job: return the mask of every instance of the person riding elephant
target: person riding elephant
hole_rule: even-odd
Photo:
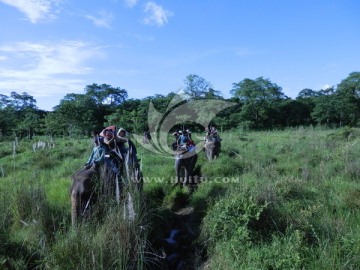
[[[206,128],[205,127],[206,135],[204,138],[205,141],[207,137],[212,138],[216,141],[216,142],[221,143],[222,139],[221,140],[219,133],[218,135],[217,129],[213,126],[208,126],[210,127]]]
[[[90,156],[84,166],[84,169],[90,169],[90,168],[94,170],[97,169],[98,166],[104,163],[104,160],[105,154],[107,150],[103,143],[102,143],[100,138],[97,136],[95,136],[94,141],[95,145]]]
[[[188,134],[188,136],[190,139],[191,140],[192,140],[191,131],[188,129],[186,130]]]
[[[189,137],[189,135],[187,131],[185,130],[183,130],[181,135],[179,137],[177,141],[177,144],[178,148],[183,149],[190,151],[194,149],[195,148],[195,144],[194,143]]]
[[[126,146],[124,145],[128,142],[128,138],[126,137],[126,133],[127,133],[125,129],[124,128],[120,128],[117,133],[117,136],[115,138],[117,146],[118,146],[123,157],[126,155],[128,150]]]
[[[172,149],[175,151],[177,148],[178,143],[177,142],[180,135],[181,134],[177,131],[176,130],[173,134],[172,132],[172,136],[174,137],[174,142],[172,144]]]
[[[105,156],[105,162],[111,169],[114,173],[118,175],[120,174],[120,170],[119,168],[121,163],[121,159],[122,159],[121,155],[118,151],[117,147],[117,143],[114,135],[114,131],[113,129],[105,128],[101,133],[104,137],[104,143],[107,147],[107,152]]]

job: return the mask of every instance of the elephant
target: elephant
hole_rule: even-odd
[[[176,150],[175,153],[175,165],[176,177],[176,181],[175,185],[179,184],[179,186],[182,182],[184,188],[187,184],[189,184],[190,177],[194,170],[198,157],[195,151],[191,152],[191,151]]]
[[[72,176],[72,184],[70,189],[71,199],[71,222],[73,227],[75,226],[78,220],[86,216],[90,211],[92,206],[102,198],[108,198],[115,197],[117,204],[121,202],[121,196],[126,196],[121,193],[126,184],[128,185],[134,183],[134,185],[138,190],[142,190],[142,173],[141,173],[139,161],[136,156],[136,147],[130,140],[128,141],[129,147],[125,156],[118,154],[121,151],[112,151],[107,155],[105,155],[105,162],[96,169],[82,169],[76,172]],[[114,171],[114,166],[118,168]]]
[[[210,135],[207,135],[205,138],[205,152],[207,159],[211,161],[212,160],[218,157],[221,149],[221,143],[219,138],[218,137],[214,137]]]
[[[88,169],[82,169],[72,174],[72,184],[70,188],[71,200],[71,222],[74,227],[79,218],[84,216],[85,212],[90,208],[92,204],[96,199],[95,188],[96,182],[95,178],[96,178],[94,170]]]

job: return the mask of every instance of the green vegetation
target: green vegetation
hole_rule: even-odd
[[[0,137],[7,136],[27,137],[31,139],[35,135],[83,137],[88,136],[93,132],[99,133],[105,127],[119,122],[126,130],[136,134],[142,134],[146,131],[153,133],[156,123],[161,123],[162,117],[172,113],[176,114],[176,120],[182,120],[183,124],[172,120],[174,127],[168,127],[173,130],[183,128],[184,124],[193,131],[203,131],[204,127],[200,125],[206,120],[223,131],[235,128],[241,128],[245,130],[259,130],[282,129],[290,127],[317,125],[325,125],[332,128],[345,126],[358,127],[360,118],[360,72],[352,72],[336,86],[319,90],[307,89],[299,90],[298,96],[294,99],[287,97],[280,86],[264,77],[253,79],[246,78],[233,84],[231,91],[231,98],[225,99],[212,86],[210,82],[195,74],[188,75],[184,81],[184,94],[177,94],[169,90],[169,95],[155,95],[140,99],[127,99],[127,90],[105,84],[94,84],[85,86],[84,94],[67,94],[51,112],[39,110],[36,106],[36,100],[25,92],[21,94],[12,91],[10,96],[0,95]],[[189,109],[196,113],[196,120],[193,115],[186,115],[185,111],[178,112],[179,105],[187,103]],[[234,105],[221,111],[218,105],[220,101]],[[207,101],[199,106],[195,101]],[[216,108],[221,112],[215,116]],[[213,115],[209,113],[209,107],[212,111]]]
[[[110,203],[102,215],[93,217],[76,228],[71,229],[69,188],[71,174],[80,168],[90,154],[92,143],[90,139],[55,139],[51,140],[45,137],[26,140],[0,142],[0,269],[161,269],[163,244],[161,240],[168,236],[168,229],[184,208],[193,208],[187,221],[194,235],[190,247],[191,254],[185,263],[196,269],[360,269],[360,130],[355,128],[328,129],[324,128],[302,127],[279,131],[250,131],[236,130],[222,133],[222,151],[218,159],[209,163],[201,152],[196,169],[201,181],[195,189],[172,187],[175,175],[173,160],[153,153],[137,145],[145,180],[143,196],[136,198],[137,212],[135,221],[130,223],[123,218],[123,207]],[[46,141],[46,148],[34,148],[33,144],[39,141]]]

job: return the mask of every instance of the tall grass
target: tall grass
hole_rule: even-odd
[[[176,219],[176,212],[185,207],[191,207],[193,211],[186,222],[192,229],[194,240],[190,249],[193,254],[185,262],[192,269],[360,269],[360,263],[360,200],[360,130],[346,128],[334,130],[312,127],[266,132],[253,132],[238,130],[222,134],[222,151],[219,158],[211,162],[207,161],[204,154],[200,153],[196,172],[202,182],[193,189],[173,187],[175,176],[173,159],[156,155],[138,145],[138,151],[145,180],[143,193],[132,192],[136,216],[133,222],[124,219],[124,207],[111,201],[98,205],[100,214],[83,223],[75,229],[71,229],[69,188],[71,174],[83,165],[91,151],[91,140],[85,139],[70,142],[62,139],[54,139],[55,147],[33,150],[33,142],[19,139],[14,158],[12,142],[0,142],[0,268],[11,269],[171,269],[164,260],[163,243]]]
[[[14,167],[10,166],[14,160],[7,155],[1,156],[1,162],[6,170],[0,182],[0,195],[2,209],[0,216],[1,225],[0,230],[1,245],[0,252],[0,268],[19,269],[144,269],[147,262],[146,251],[148,247],[146,232],[147,218],[144,204],[140,194],[134,190],[123,190],[132,194],[136,216],[131,222],[124,218],[124,207],[115,203],[100,206],[107,208],[100,211],[104,213],[100,218],[94,217],[77,228],[72,230],[70,223],[70,200],[69,191],[71,174],[84,164],[92,148],[89,140],[82,140],[72,143],[59,140],[54,148],[32,150],[32,142],[20,141],[18,147]],[[2,153],[7,153],[10,144],[2,143],[0,147]]]
[[[358,202],[359,178],[356,165],[360,155],[358,151],[360,138],[358,130],[333,130],[300,129],[275,132],[239,133],[228,134],[233,142],[223,147],[225,153],[235,152],[231,162],[239,165],[233,166],[233,176],[240,179],[239,183],[228,187],[225,197],[212,204],[208,210],[202,223],[202,240],[207,242],[209,257],[207,264],[208,269],[357,269],[360,262],[355,245],[359,246],[359,233],[355,232],[359,227],[359,213]],[[219,160],[220,169],[213,166],[207,170],[213,175],[218,170],[224,170],[227,166]],[[229,171],[223,175],[232,176]],[[352,241],[348,242],[350,231]],[[234,140],[237,136],[240,140]],[[349,252],[349,246],[353,247]]]

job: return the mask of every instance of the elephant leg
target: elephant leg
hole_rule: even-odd
[[[181,187],[181,185],[184,181],[185,177],[184,179],[183,167],[179,166],[177,176],[177,182],[176,184],[180,185]]]
[[[177,165],[175,168],[176,175],[175,179],[175,183],[172,185],[174,186],[178,185],[180,182],[180,170]]]
[[[212,160],[212,154],[213,152],[211,148],[208,148],[207,151],[207,156],[208,160]]]
[[[174,186],[179,185],[180,187],[183,183],[184,186],[184,181],[186,181],[186,169],[183,165],[179,165],[177,168],[177,181],[174,185]]]
[[[175,182],[173,186],[180,185],[181,183],[181,166],[180,159],[177,159],[175,163],[175,166],[176,178]]]
[[[187,183],[189,183],[189,171],[186,167],[185,169],[185,174],[183,178],[183,184],[182,182],[184,188],[185,186],[186,188]]]
[[[80,215],[80,209],[81,205],[80,198],[80,194],[76,191],[72,191],[71,196],[71,218],[72,226],[75,227],[78,219]]]

